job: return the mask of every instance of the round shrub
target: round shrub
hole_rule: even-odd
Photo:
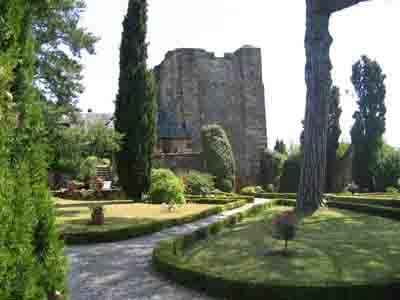
[[[152,181],[149,193],[149,198],[151,203],[158,203],[156,204],[165,203],[169,203],[173,202],[179,204],[185,203],[184,192],[184,186],[182,182],[171,170],[165,169],[152,169],[151,181]]]
[[[186,177],[185,178],[185,192],[192,195],[204,195],[212,193],[214,189],[214,177],[211,175],[206,173],[202,173],[197,171],[190,171]]]
[[[248,186],[243,188],[239,191],[243,194],[252,194],[263,193],[265,192],[261,186]]]
[[[201,134],[203,151],[203,156],[207,171],[207,172],[216,177],[216,187],[221,190],[227,192],[231,192],[233,188],[233,179],[235,175],[235,161],[231,145],[223,128],[218,125],[209,125],[202,128]]]
[[[229,179],[223,179],[216,182],[216,184],[222,192],[224,192],[228,193],[232,192],[233,188],[233,181],[232,177],[231,179],[227,178]]]
[[[399,190],[397,188],[393,187],[387,187],[385,190],[386,194],[387,193],[395,194],[399,192]]]

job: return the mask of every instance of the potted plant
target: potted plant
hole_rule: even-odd
[[[104,186],[104,182],[102,178],[100,177],[96,177],[94,181],[95,188],[96,192],[100,192],[102,191]]]
[[[71,194],[75,192],[76,192],[77,186],[75,181],[74,180],[70,180],[68,183],[67,188],[69,194]]]
[[[97,206],[92,206],[90,207],[91,215],[91,220],[90,224],[95,225],[103,225],[104,223],[104,207],[99,205],[95,205]]]
[[[287,211],[273,219],[272,224],[272,237],[278,240],[284,240],[284,248],[282,252],[284,256],[288,256],[288,242],[294,239],[296,231],[296,217],[294,211]]]

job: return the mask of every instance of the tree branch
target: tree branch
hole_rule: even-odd
[[[350,7],[362,2],[371,1],[369,0],[318,0],[314,1],[314,8],[318,11],[323,13],[330,14]]]

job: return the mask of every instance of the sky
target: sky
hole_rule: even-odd
[[[253,45],[261,48],[263,63],[263,79],[265,87],[267,124],[267,132],[270,148],[274,145],[276,138],[283,139],[288,144],[298,144],[301,130],[301,122],[304,117],[306,88],[304,78],[305,53],[304,46],[305,22],[305,0],[281,0],[271,1],[249,0],[149,0],[148,23],[149,60],[148,64],[150,68],[161,63],[167,51],[177,48],[201,48],[220,56],[227,52],[233,52],[244,45]],[[357,107],[353,88],[350,80],[352,65],[364,54],[378,61],[387,77],[385,82],[387,87],[386,103],[388,112],[387,116],[385,139],[391,145],[400,147],[400,121],[396,118],[400,117],[400,41],[399,37],[400,19],[400,1],[392,0],[373,0],[337,13],[331,17],[330,30],[334,39],[331,50],[331,57],[333,65],[332,75],[334,82],[341,90],[341,103],[343,111],[341,120],[342,140],[347,142],[351,140],[349,134],[353,121],[352,116]],[[118,91],[119,63],[119,48],[122,30],[122,22],[127,10],[128,0],[101,1],[97,0],[86,0],[88,7],[82,18],[81,25],[102,39],[97,44],[97,55],[83,55],[85,91],[81,97],[79,107],[84,111],[90,108],[95,112],[114,112],[114,100]]]

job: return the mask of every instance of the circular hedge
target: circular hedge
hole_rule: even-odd
[[[298,273],[292,274],[287,273],[287,279],[283,277],[285,273],[277,274],[277,269],[270,267],[284,259],[273,256],[266,256],[253,250],[256,244],[262,245],[268,234],[268,230],[262,231],[262,226],[266,227],[269,222],[265,222],[264,209],[259,209],[258,216],[246,219],[232,230],[223,232],[218,239],[205,239],[210,235],[220,232],[225,227],[235,225],[247,215],[241,214],[219,222],[192,234],[161,242],[152,255],[154,267],[171,279],[208,294],[226,299],[238,299],[311,300],[316,299],[349,300],[396,299],[400,288],[400,267],[396,267],[400,261],[400,243],[396,243],[396,233],[391,231],[390,221],[397,226],[396,221],[360,214],[352,214],[339,210],[333,210],[332,220],[325,222],[318,216],[302,227],[305,231],[321,222],[320,228],[311,230],[313,238],[309,240],[309,248],[295,242],[292,249],[297,249],[299,259],[287,258],[292,259],[293,269]],[[345,229],[354,230],[353,240],[340,240],[340,234],[332,230],[343,230],[344,236],[349,236]],[[323,251],[328,251],[332,257],[332,268],[326,268],[328,264],[324,260]],[[343,280],[324,281],[324,277],[340,278],[339,273],[343,272]],[[204,251],[211,243],[212,250],[206,256]],[[259,238],[250,239],[252,232],[256,232]],[[311,256],[303,261],[307,264],[301,265],[302,256]],[[258,222],[259,229],[253,227],[251,222]],[[318,243],[324,243],[324,249],[318,248]],[[358,231],[363,225],[368,232]],[[265,280],[263,272],[268,273],[269,279]],[[252,270],[260,265],[261,272]],[[359,271],[362,280],[355,279]],[[362,260],[363,251],[369,251]],[[241,268],[236,268],[235,264],[243,264]],[[275,203],[286,203],[280,200],[274,200]],[[375,254],[368,260],[368,253]],[[260,264],[261,259],[270,262]],[[326,236],[316,234],[324,231]],[[384,228],[378,233],[379,225]],[[339,228],[335,222],[341,222]],[[316,281],[308,281],[307,278],[311,278]],[[314,248],[314,253],[308,252]],[[244,231],[240,237],[240,230]],[[375,207],[369,207],[370,211]],[[365,270],[364,274],[359,270]],[[314,277],[310,273],[315,272]],[[330,274],[327,272],[339,272]],[[341,218],[335,219],[342,214]]]

